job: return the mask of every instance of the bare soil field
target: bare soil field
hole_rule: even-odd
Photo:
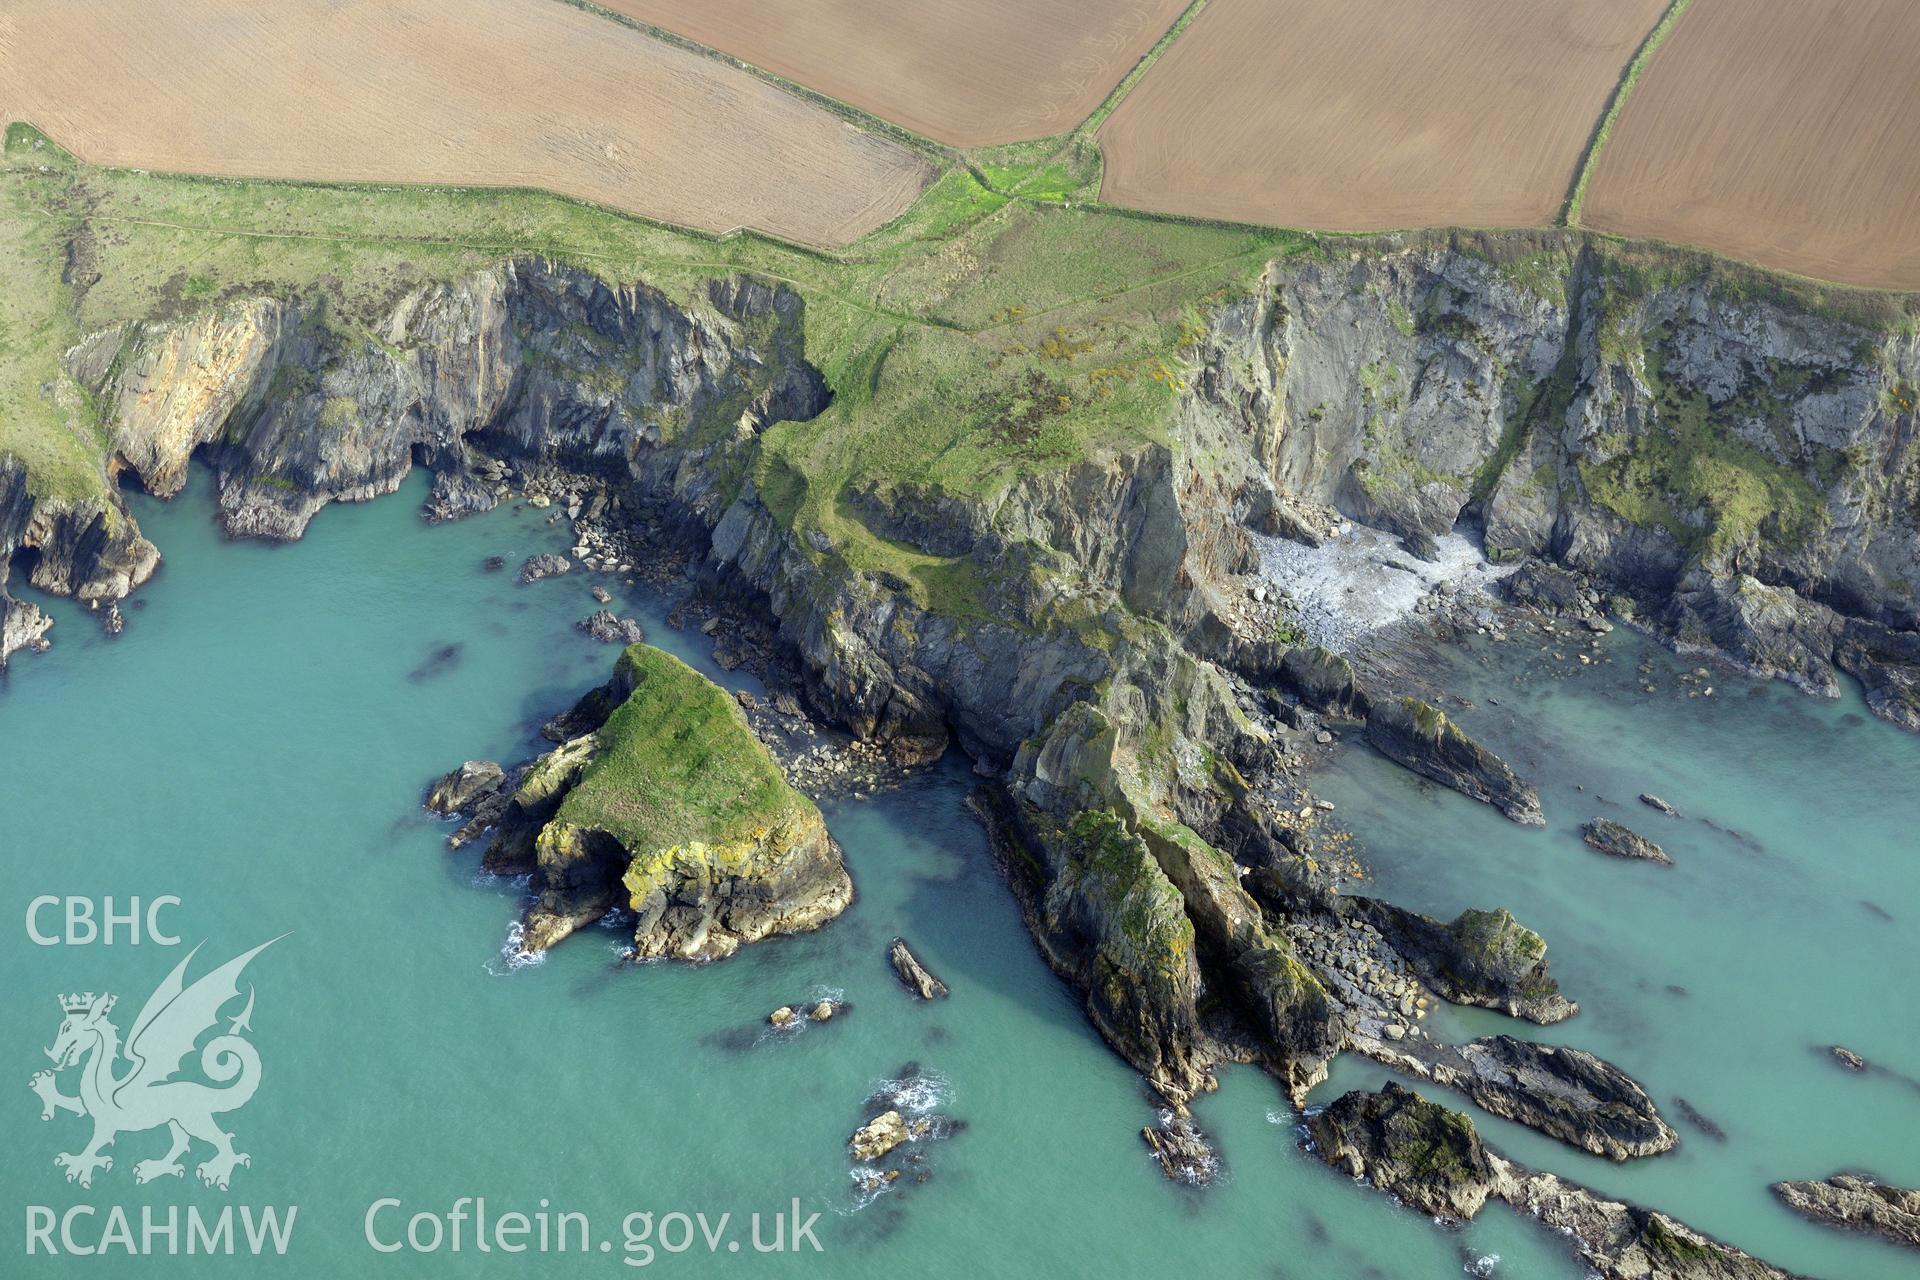
[[[1107,166],[1101,195],[1110,202],[1165,212],[1319,229],[1376,230],[1438,225],[1539,226],[1553,222],[1576,172],[1584,147],[1622,71],[1666,7],[1663,0],[1568,3],[1564,0],[1451,0],[1442,6],[1413,0],[1212,0],[1104,123],[1099,134]]]
[[[695,40],[949,145],[973,148],[1067,132],[1084,120],[1186,8],[1186,0],[777,0],[596,0],[604,7]]]
[[[220,176],[539,187],[714,233],[744,226],[815,245],[844,244],[903,211],[933,176],[925,159],[755,77],[562,3],[534,0],[157,0],[135,5],[83,0],[13,0],[0,15],[0,120],[26,119],[89,162]]]
[[[1920,126],[1920,6],[1909,0],[1696,0],[1642,74],[1595,169],[1584,210],[1583,225],[1611,232],[1683,242],[1803,275],[1874,287],[1920,288],[1920,165],[1915,162],[1914,141]]]

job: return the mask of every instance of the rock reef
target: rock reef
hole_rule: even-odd
[[[1605,1280],[1791,1280],[1788,1273],[1701,1234],[1661,1213],[1608,1200],[1556,1175],[1528,1171],[1487,1149],[1469,1118],[1426,1100],[1400,1085],[1389,1083],[1380,1092],[1350,1091],[1307,1120],[1312,1149],[1329,1164],[1355,1178],[1362,1178],[1423,1214],[1458,1220],[1472,1220],[1490,1199],[1503,1201],[1571,1239],[1587,1263]]]
[[[1671,866],[1672,859],[1661,846],[1645,838],[1619,822],[1597,817],[1582,826],[1582,842],[1599,852],[1618,858],[1650,861]]]
[[[1502,761],[1463,733],[1444,712],[1417,698],[1403,697],[1375,703],[1366,719],[1366,740],[1382,753],[1418,773],[1493,807],[1514,821],[1526,825],[1545,825],[1537,793]]]
[[[889,943],[888,960],[903,984],[921,1000],[928,1001],[949,996],[949,989],[945,983],[931,973],[914,954],[904,939],[896,937]]]
[[[1833,1226],[1873,1232],[1910,1248],[1920,1249],[1920,1190],[1907,1190],[1886,1185],[1843,1172],[1823,1181],[1779,1182],[1770,1188],[1781,1202],[1804,1217]]]
[[[1642,1087],[1618,1067],[1582,1050],[1494,1035],[1459,1045],[1414,1042],[1365,1045],[1369,1055],[1416,1076],[1459,1091],[1489,1112],[1527,1126],[1586,1151],[1618,1161],[1660,1154],[1676,1146],[1679,1138]]]

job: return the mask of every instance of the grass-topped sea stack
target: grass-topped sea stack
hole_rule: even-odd
[[[636,911],[635,954],[641,958],[718,959],[767,936],[810,930],[837,916],[852,901],[853,885],[816,805],[792,788],[731,697],[679,659],[643,644],[625,650],[609,683],[589,694],[562,720],[574,735],[532,765],[521,780],[488,865],[531,865],[538,898],[527,913],[526,946],[543,950],[619,905]]]

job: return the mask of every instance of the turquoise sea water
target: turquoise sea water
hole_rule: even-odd
[[[0,1198],[9,1208],[4,1274],[519,1276],[625,1274],[649,1254],[625,1247],[624,1216],[653,1212],[651,1270],[823,1276],[1160,1275],[1202,1267],[1219,1276],[1574,1277],[1582,1270],[1559,1243],[1502,1209],[1448,1234],[1303,1156],[1279,1089],[1243,1069],[1197,1109],[1229,1165],[1225,1182],[1200,1194],[1164,1181],[1136,1133],[1153,1116],[1136,1077],[1105,1048],[1035,953],[962,800],[971,778],[958,760],[890,796],[828,806],[860,897],[833,927],[703,968],[616,965],[617,935],[588,931],[529,968],[502,961],[519,888],[482,879],[416,803],[426,780],[465,757],[524,758],[541,719],[605,676],[615,653],[571,630],[594,606],[583,574],[521,588],[510,567],[566,540],[530,510],[424,527],[418,477],[400,497],[324,511],[299,545],[226,544],[213,530],[203,479],[171,505],[137,499],[139,520],[168,558],[116,641],[58,600],[54,651],[20,659],[0,695],[0,842],[10,897],[0,927]],[[1321,784],[1381,869],[1378,891],[1429,911],[1500,901],[1550,937],[1556,970],[1584,1013],[1547,1034],[1615,1057],[1665,1102],[1680,1093],[1729,1132],[1724,1146],[1687,1129],[1680,1153],[1621,1170],[1485,1119],[1509,1154],[1636,1196],[1797,1269],[1841,1278],[1911,1274],[1889,1249],[1801,1224],[1770,1204],[1764,1183],[1853,1165],[1920,1182],[1908,1138],[1920,1128],[1920,1092],[1890,1076],[1847,1077],[1809,1047],[1839,1039],[1885,1065],[1920,1072],[1910,934],[1920,897],[1914,852],[1920,744],[1843,707],[1726,682],[1712,703],[1608,697],[1618,666],[1566,683],[1530,678],[1510,661],[1465,673],[1505,702],[1460,716],[1541,779],[1553,828],[1529,833],[1360,754]],[[117,991],[121,1028],[186,947],[33,945],[25,931],[28,902],[41,895],[183,900],[162,919],[200,953],[194,973],[290,930],[248,969],[264,1078],[257,1098],[225,1119],[252,1160],[224,1193],[178,1178],[136,1187],[131,1165],[165,1149],[161,1132],[124,1135],[89,1192],[65,1183],[52,1158],[85,1142],[84,1122],[65,1113],[44,1124],[29,1088],[70,990]],[[75,1207],[78,1243],[98,1242],[110,1206],[141,1209],[299,1206],[283,1259],[27,1255],[31,1215]],[[416,1210],[442,1214],[463,1196],[486,1197],[490,1214],[580,1211],[591,1218],[591,1253],[475,1253],[377,1253],[364,1238],[368,1205],[393,1197],[376,1230],[392,1242]],[[929,1178],[862,1204],[843,1147],[873,1091],[907,1075],[961,1131],[924,1149]],[[1672,872],[1600,859],[1569,833],[1602,794],[1624,798],[1658,789],[1690,815],[1683,825],[1630,815],[1680,862]],[[658,642],[735,688],[699,635],[666,628],[659,600],[608,586]],[[907,999],[883,959],[900,932],[954,990],[930,1007]],[[844,1017],[785,1038],[762,1032],[768,1009],[830,990],[851,1003]],[[748,1219],[761,1212],[763,1241],[797,1198],[823,1250],[756,1254]],[[668,1213],[731,1215],[714,1253],[697,1231],[683,1253]],[[1472,1034],[1506,1020],[1447,1013],[1446,1026]],[[1698,824],[1696,814],[1749,833],[1751,847]],[[1346,1065],[1323,1095],[1378,1074]]]

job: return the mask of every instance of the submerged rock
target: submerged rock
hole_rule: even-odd
[[[1492,806],[1516,822],[1526,825],[1545,825],[1536,791],[1493,753],[1475,743],[1440,710],[1414,697],[1400,697],[1375,703],[1366,718],[1367,741],[1389,758],[1424,776]]]
[[[1773,1184],[1770,1190],[1788,1207],[1806,1218],[1833,1226],[1874,1232],[1910,1248],[1920,1249],[1920,1190],[1896,1188],[1854,1175],[1838,1174],[1824,1181],[1790,1181]]]
[[[1715,1141],[1724,1142],[1727,1136],[1724,1130],[1719,1125],[1703,1114],[1686,1099],[1682,1097],[1676,1097],[1674,1101],[1676,1109],[1696,1128]]]
[[[1791,1280],[1788,1274],[1739,1250],[1705,1236],[1662,1213],[1610,1200],[1556,1175],[1532,1172],[1487,1149],[1469,1117],[1428,1101],[1392,1082],[1378,1092],[1351,1091],[1307,1120],[1312,1149],[1331,1166],[1368,1181],[1422,1213],[1452,1219],[1472,1219],[1490,1198],[1501,1200],[1570,1239],[1602,1280]]]
[[[1597,817],[1582,827],[1583,842],[1596,850],[1614,857],[1652,861],[1671,866],[1672,859],[1660,846],[1613,820]]]
[[[518,575],[518,582],[525,584],[563,575],[571,569],[571,562],[564,557],[558,555],[544,553],[529,557],[523,564]]]
[[[949,987],[924,967],[902,938],[896,937],[889,944],[888,955],[890,963],[901,980],[919,999],[928,1001],[949,995]]]

